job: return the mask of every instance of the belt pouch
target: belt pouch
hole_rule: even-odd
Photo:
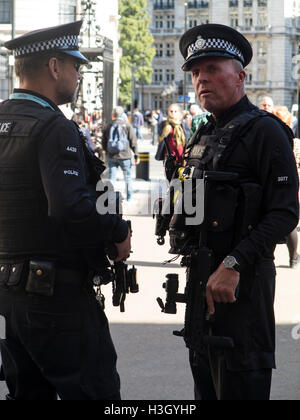
[[[45,261],[38,261],[30,261],[29,266],[29,273],[27,282],[26,287],[26,292],[44,296],[52,296],[54,292],[55,272],[55,266],[53,262]]]
[[[2,263],[0,265],[0,286],[6,286],[9,278],[10,268],[10,264]]]
[[[7,286],[17,286],[21,283],[23,274],[23,270],[25,263],[17,263],[15,264],[11,264],[10,269],[9,277],[7,282]],[[1,271],[1,267],[0,269]]]

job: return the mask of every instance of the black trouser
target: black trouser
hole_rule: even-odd
[[[269,400],[270,396],[272,373],[272,369],[251,370],[243,371],[231,371],[226,368],[224,357],[216,354],[207,355],[201,354],[196,355],[190,351],[190,363],[195,385],[195,400],[229,400],[234,401]]]
[[[55,400],[58,396],[63,400],[99,400],[120,399],[119,388],[119,378],[116,368],[116,355],[109,331],[107,318],[97,302],[91,284],[88,288],[82,276],[78,272],[67,270],[58,270],[56,278],[53,296],[49,297],[29,294],[23,290],[16,291],[10,288],[0,287],[0,314],[6,318],[6,338],[1,341],[1,352],[4,375],[11,399],[20,400]]]

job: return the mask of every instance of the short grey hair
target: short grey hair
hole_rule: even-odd
[[[113,116],[116,118],[121,118],[124,113],[124,109],[120,106],[116,106],[118,107],[114,108],[113,112]]]

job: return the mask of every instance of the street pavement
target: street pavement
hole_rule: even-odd
[[[133,229],[132,254],[128,264],[137,267],[140,293],[127,295],[125,303],[125,312],[121,313],[118,307],[112,307],[111,284],[102,288],[106,299],[106,313],[110,323],[111,331],[118,355],[118,370],[120,374],[122,387],[122,399],[127,400],[193,400],[193,383],[188,361],[188,353],[182,339],[174,336],[171,332],[182,329],[185,309],[183,304],[177,304],[178,310],[176,315],[163,314],[156,301],[157,296],[165,299],[165,291],[161,288],[167,273],[178,273],[180,280],[180,292],[184,292],[184,269],[180,268],[179,261],[162,265],[173,257],[168,252],[169,248],[168,241],[162,247],[157,244],[155,236],[155,222],[150,214],[145,211],[149,206],[148,201],[149,191],[158,190],[159,179],[163,177],[162,163],[154,160],[156,147],[152,145],[146,134],[146,140],[140,143],[140,152],[150,152],[150,181],[134,180],[135,197],[132,203],[124,205],[124,218],[132,220]],[[300,267],[293,270],[288,267],[289,258],[286,245],[277,245],[276,254],[277,284],[275,306],[277,329],[277,368],[274,372],[272,390],[272,400],[300,400]],[[116,189],[124,190],[124,182],[120,171],[120,178],[116,184]],[[0,399],[4,399],[6,388],[0,381]],[[3,333],[3,325],[0,324],[0,337]],[[136,170],[133,166],[133,177]]]

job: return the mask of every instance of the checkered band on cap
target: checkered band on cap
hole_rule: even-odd
[[[14,54],[15,58],[35,53],[44,52],[50,50],[62,50],[60,51],[69,50],[73,50],[78,49],[78,36],[74,35],[68,35],[50,40],[25,45],[14,50]]]
[[[194,43],[189,46],[187,51],[188,55],[187,54],[186,61],[193,55],[200,52],[207,50],[224,50],[229,53],[240,58],[244,63],[245,61],[244,57],[242,53],[235,45],[228,41],[221,39],[214,38],[206,39],[198,38],[198,40]]]

